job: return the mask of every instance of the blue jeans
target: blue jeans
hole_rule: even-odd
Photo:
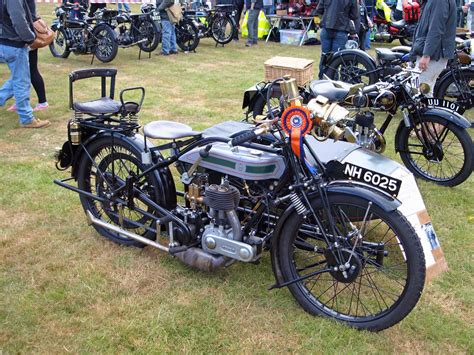
[[[247,23],[248,31],[248,38],[247,43],[257,44],[258,38],[258,19],[260,11],[259,9],[249,9],[249,14]]]
[[[126,12],[130,12],[130,5],[127,3],[118,3],[118,11],[121,12],[123,11],[123,8]]]
[[[177,52],[176,36],[175,31],[175,25],[173,24],[168,20],[163,20],[161,21],[162,25],[162,53],[167,54],[171,52]]]
[[[325,57],[328,53],[334,53],[339,50],[344,49],[346,43],[348,39],[348,33],[344,31],[339,31],[330,29],[322,28],[320,35],[321,47],[322,52],[321,57],[319,68],[319,78],[321,79],[324,72],[325,62],[324,63]]]
[[[28,51],[27,47],[17,48],[0,44],[0,63],[6,63],[10,70],[11,74],[9,78],[0,89],[0,106],[4,106],[7,100],[14,97],[19,117],[20,124],[29,124],[33,119],[33,112],[30,103],[30,88],[31,84]]]

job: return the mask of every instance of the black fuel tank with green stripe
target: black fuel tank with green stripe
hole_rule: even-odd
[[[217,143],[212,146],[208,156],[204,158],[199,165],[204,168],[248,180],[257,180],[280,179],[286,168],[284,159],[280,155],[276,154],[248,148],[240,146],[231,150],[228,144],[222,143]],[[201,148],[196,148],[178,158],[181,161],[192,164],[198,159]]]

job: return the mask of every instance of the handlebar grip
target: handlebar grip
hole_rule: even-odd
[[[248,130],[250,131],[245,131],[245,132],[232,139],[230,143],[233,146],[237,146],[249,141],[257,137],[257,134],[252,130]]]
[[[363,93],[366,94],[373,92],[378,90],[378,88],[376,84],[372,84],[372,85],[365,86],[362,90]]]

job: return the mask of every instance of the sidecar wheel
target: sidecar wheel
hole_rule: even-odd
[[[80,195],[80,200],[85,212],[90,212],[93,216],[113,225],[120,226],[124,229],[149,239],[155,239],[156,235],[148,228],[154,228],[154,219],[140,212],[139,209],[151,214],[155,213],[138,197],[133,198],[133,208],[128,207],[128,198],[126,192],[113,199],[108,196],[113,190],[125,183],[125,179],[131,171],[136,174],[144,171],[148,166],[141,163],[141,152],[125,141],[116,138],[112,141],[111,137],[103,137],[91,143],[87,148],[90,158],[84,153],[78,167],[78,188],[106,201],[99,201],[84,195]],[[153,174],[148,174],[134,186],[149,198],[160,203],[159,184]],[[145,245],[102,227],[94,226],[99,234],[117,243],[129,246],[144,247]],[[119,214],[120,207],[124,218],[121,224]]]
[[[307,275],[307,278],[289,285],[289,290],[304,310],[311,314],[332,318],[356,328],[374,331],[379,331],[394,325],[408,315],[415,306],[422,292],[425,278],[425,263],[423,251],[418,237],[409,223],[398,211],[387,212],[373,203],[368,210],[369,201],[358,197],[339,194],[331,194],[329,200],[333,223],[329,219],[327,209],[323,208],[321,200],[314,200],[312,204],[321,226],[326,232],[326,237],[321,233],[314,216],[310,214],[305,220],[295,212],[286,221],[278,240],[278,250],[280,269],[284,281],[289,282]],[[338,235],[337,246],[335,242],[334,233]],[[359,232],[363,239],[355,239]]]

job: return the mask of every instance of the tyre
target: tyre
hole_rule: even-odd
[[[444,76],[440,80],[435,86],[434,93],[434,97],[455,102],[462,108],[461,115],[465,110],[472,109],[474,101],[473,97],[474,93],[474,71],[467,69],[462,69],[458,72],[453,70],[453,71],[448,72],[448,75]]]
[[[255,118],[259,115],[267,115],[268,111],[267,101],[265,96],[266,92],[261,94],[256,94],[258,95],[255,100],[252,113],[253,114],[253,118]],[[279,97],[273,96],[270,99],[270,104],[272,109],[275,109],[280,108],[280,104]]]
[[[305,276],[306,278],[288,285],[289,290],[304,310],[313,315],[328,317],[344,322],[353,327],[373,331],[379,331],[394,325],[406,317],[415,306],[423,290],[426,270],[424,256],[420,241],[414,230],[404,217],[398,211],[386,212],[377,205],[359,197],[342,194],[329,194],[328,199],[335,231],[331,227],[327,210],[322,207],[321,199],[313,200],[312,205],[320,223],[319,228],[313,215],[308,215],[305,220],[295,212],[286,220],[278,241],[278,259],[283,281],[290,282]],[[325,238],[321,232],[323,228],[327,234]],[[333,237],[335,232],[338,240]]]
[[[97,59],[104,63],[110,62],[116,57],[118,50],[118,45],[115,39],[116,35],[115,31],[111,27],[103,25],[105,26],[99,26],[94,29],[93,34],[94,37],[93,52]]]
[[[157,28],[155,22],[149,19],[144,19],[138,26],[138,38],[147,40],[144,42],[140,42],[137,46],[143,51],[149,53],[154,51],[158,46],[161,40],[160,33]]]
[[[177,44],[183,52],[187,52],[194,51],[199,44],[200,40],[198,30],[191,20],[187,19],[183,19],[179,24],[177,24],[175,28],[176,32],[176,36]]]
[[[412,46],[413,44],[412,37],[408,38],[410,37],[402,37],[400,38],[399,38],[401,45],[406,46]]]
[[[55,31],[55,37],[53,41],[49,44],[49,48],[53,56],[57,58],[66,58],[70,55],[70,51],[68,50],[67,39],[67,35],[65,30],[61,28]]]
[[[141,152],[128,142],[116,137],[113,141],[110,137],[106,136],[96,140],[86,147],[90,158],[84,153],[78,167],[78,188],[106,201],[102,202],[81,194],[80,199],[85,212],[90,212],[94,217],[115,225],[120,226],[124,229],[149,239],[155,239],[156,235],[148,228],[154,228],[154,219],[149,216],[154,213],[135,193],[132,201],[129,201],[127,193],[123,193],[113,199],[109,197],[111,192],[118,187],[123,185],[130,172],[137,174],[142,173],[148,166],[141,163]],[[135,188],[157,203],[161,204],[163,199],[158,181],[153,174],[148,174],[137,182]],[[143,247],[143,244],[102,227],[93,225],[99,234],[117,243],[132,246]],[[124,218],[121,224],[119,213],[121,207]],[[135,208],[129,208],[131,204]],[[141,214],[140,210],[146,212]]]
[[[396,138],[397,144],[402,161],[411,172],[417,177],[445,186],[455,186],[460,184],[466,180],[470,175],[473,167],[473,145],[471,137],[465,129],[462,129],[440,117],[430,115],[426,115],[417,120],[414,126],[408,128],[403,125]]]
[[[360,83],[364,83],[367,85],[372,84],[378,81],[378,77],[377,68],[368,59],[356,52],[333,57],[327,64],[325,73],[330,79],[355,84]]]
[[[225,45],[232,41],[236,27],[235,23],[232,18],[228,15],[215,15],[215,16],[212,22],[211,29],[212,38],[219,44]]]

